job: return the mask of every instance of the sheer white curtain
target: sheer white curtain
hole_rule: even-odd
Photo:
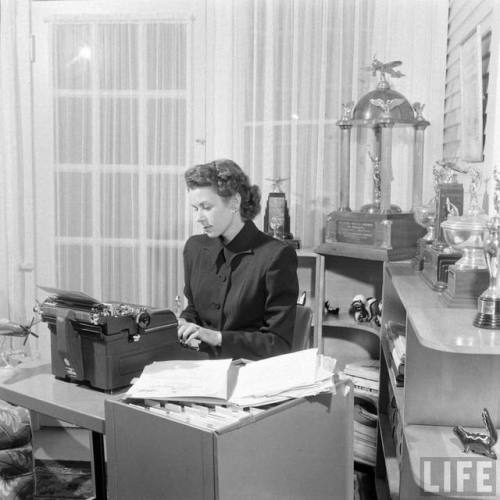
[[[433,164],[428,158],[439,159],[441,152],[436,155],[437,144],[441,144],[445,53],[442,49],[446,43],[446,2],[431,0],[416,2],[353,0],[248,0],[238,3],[235,19],[237,24],[235,43],[239,64],[236,73],[236,86],[244,101],[234,121],[241,126],[239,161],[249,169],[252,179],[268,192],[270,188],[269,177],[288,178],[283,187],[291,206],[292,230],[306,248],[321,243],[326,213],[338,208],[339,186],[340,132],[336,122],[341,116],[342,104],[357,100],[376,85],[376,79],[366,69],[375,54],[380,60],[398,59],[404,61],[404,83],[394,82],[393,87],[407,96],[411,103],[418,101],[425,103],[426,118],[433,122],[431,145],[426,151],[426,163],[430,170]],[[370,139],[366,131],[357,131],[358,137],[351,155],[351,207],[358,210],[362,204],[371,201],[371,164],[367,157],[367,145]],[[411,171],[400,178],[399,173],[394,179],[396,199],[405,210],[411,197]],[[402,143],[392,158],[397,169],[411,161],[408,138],[403,136],[393,141]]]
[[[0,318],[8,318],[13,321],[21,322],[30,321],[29,315],[33,304],[33,294],[25,291],[33,292],[32,273],[33,253],[32,200],[30,144],[30,126],[26,112],[29,107],[29,88],[25,85],[28,80],[29,61],[24,52],[23,41],[28,39],[29,0],[0,0],[0,194]]]
[[[184,169],[191,163],[190,143],[191,87],[190,49],[191,20],[90,19],[52,19],[52,44],[54,123],[54,162],[56,189],[56,279],[58,287],[84,291],[102,300],[117,300],[173,308],[175,295],[182,295],[182,248],[189,226],[185,203]]]

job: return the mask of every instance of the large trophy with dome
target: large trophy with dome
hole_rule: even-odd
[[[412,258],[416,252],[416,241],[425,234],[425,229],[415,221],[414,214],[410,212],[404,212],[391,202],[393,127],[405,127],[413,129],[413,165],[408,165],[412,170],[413,183],[412,196],[412,207],[422,206],[424,132],[429,123],[422,115],[423,105],[419,103],[411,105],[402,94],[390,88],[386,75],[397,78],[405,75],[394,68],[400,65],[400,61],[383,63],[374,58],[370,69],[373,75],[379,78],[376,89],[363,96],[356,104],[352,103],[343,104],[343,115],[337,123],[341,133],[340,207],[328,215],[324,243],[318,248],[321,253],[341,251],[349,252],[354,256],[361,256],[365,248],[369,248],[371,253],[380,254],[381,260],[399,260]],[[373,147],[367,153],[372,165],[373,173],[373,201],[353,211],[349,205],[350,181],[350,162],[351,130],[358,127],[370,129],[373,134]]]

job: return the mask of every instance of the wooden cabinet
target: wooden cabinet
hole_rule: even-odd
[[[473,453],[464,454],[462,445],[452,429],[456,425],[461,425],[472,432],[486,432],[481,417],[482,408],[487,408],[495,425],[500,422],[500,394],[498,382],[500,373],[500,331],[478,329],[472,325],[477,310],[447,308],[439,301],[437,292],[432,291],[413,270],[410,263],[385,263],[383,294],[383,313],[381,335],[381,359],[378,444],[376,474],[378,478],[379,498],[384,498],[382,491],[387,490],[391,499],[412,500],[420,498],[485,498],[482,487],[495,489],[489,497],[498,498],[500,494],[500,478],[496,461]],[[406,356],[404,386],[398,388],[391,365],[387,331],[390,321],[402,323],[406,330]],[[478,460],[482,461],[486,476],[482,477],[474,467]]]

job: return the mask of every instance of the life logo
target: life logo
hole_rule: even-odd
[[[420,462],[420,475],[425,495],[440,495],[444,494],[456,497],[466,497],[475,496],[497,498],[497,461],[483,457],[462,457],[458,458],[444,457],[421,457]]]

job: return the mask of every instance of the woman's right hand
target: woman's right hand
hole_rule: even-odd
[[[192,335],[198,332],[200,328],[200,326],[194,323],[186,321],[183,317],[178,320],[178,337],[180,344],[193,349],[198,350],[201,343],[201,339],[195,337],[192,339]]]

